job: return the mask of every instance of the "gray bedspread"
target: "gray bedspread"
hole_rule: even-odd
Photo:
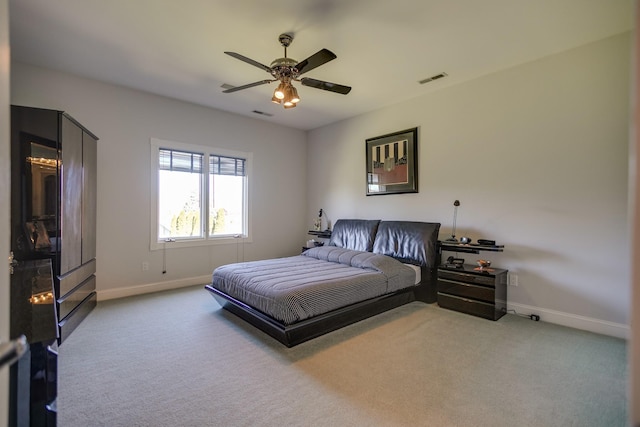
[[[218,268],[213,272],[212,286],[228,295],[253,307],[286,324],[290,324],[358,302],[413,286],[415,281],[415,271],[389,256],[350,250],[332,246],[323,246],[310,249],[298,256],[225,265]]]

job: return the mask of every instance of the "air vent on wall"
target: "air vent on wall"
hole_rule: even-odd
[[[444,72],[441,73],[419,81],[420,84],[424,84],[435,80],[440,79],[447,76],[448,74]]]

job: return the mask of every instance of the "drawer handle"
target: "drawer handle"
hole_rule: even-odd
[[[495,287],[491,285],[486,283],[478,282],[471,283],[458,281],[449,279],[442,278],[438,278],[439,281],[453,284],[465,286],[470,287],[474,287],[488,289],[492,289]]]
[[[472,286],[472,284],[457,281],[448,279],[440,278],[439,280],[443,282],[444,282],[461,285],[466,286]]]
[[[449,298],[460,300],[468,303],[487,306],[488,307],[495,307],[495,305],[481,301],[474,300],[463,297],[458,296],[445,293],[440,293],[440,292],[437,294],[445,296]]]
[[[47,346],[47,351],[51,354],[55,356],[58,356],[58,351],[55,349],[50,345]]]

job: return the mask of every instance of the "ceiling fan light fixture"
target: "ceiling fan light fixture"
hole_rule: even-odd
[[[290,85],[291,89],[291,101],[293,104],[297,104],[300,100],[297,90],[294,86]]]
[[[277,98],[274,93],[274,95],[272,97],[271,101],[276,104],[280,104],[282,100]]]
[[[286,104],[287,102],[291,103],[293,98],[293,87],[291,84],[287,84],[284,90],[284,96],[283,100]]]
[[[285,98],[286,88],[286,86],[284,82],[281,82],[278,86],[274,92],[274,97],[281,100]]]
[[[296,104],[292,102],[285,102],[283,105],[285,109],[295,108],[296,106]]]

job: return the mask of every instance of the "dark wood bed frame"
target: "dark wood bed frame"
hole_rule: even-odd
[[[292,347],[301,343],[389,310],[414,301],[421,301],[427,303],[436,303],[436,268],[421,267],[421,273],[422,281],[417,286],[381,296],[357,303],[308,319],[289,325],[284,324],[246,304],[209,285],[204,286],[221,306],[269,335],[288,347]]]

